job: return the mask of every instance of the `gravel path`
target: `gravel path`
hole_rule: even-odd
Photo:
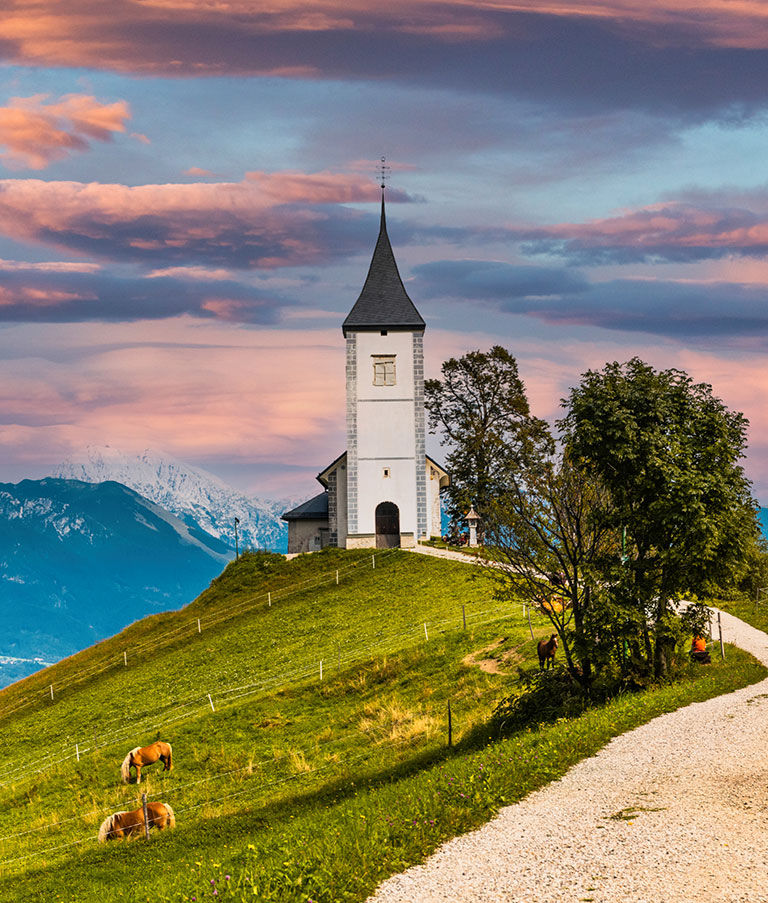
[[[542,903],[590,901],[597,903],[742,903],[768,903],[768,685],[768,681],[666,714],[611,741],[600,753],[576,765],[562,778],[506,809],[484,827],[445,844],[423,864],[385,881],[368,903]],[[723,612],[723,636],[768,665],[768,635]]]

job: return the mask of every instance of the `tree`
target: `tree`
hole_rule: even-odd
[[[610,505],[609,495],[603,486],[573,466],[566,455],[530,466],[498,495],[489,508],[485,543],[493,550],[501,595],[524,601],[549,618],[558,636],[568,672],[586,694],[590,693],[594,680],[620,652],[621,636],[614,636],[609,591],[601,577],[606,560],[618,556],[619,549],[613,531],[608,527],[605,514]]]
[[[531,416],[524,386],[519,376],[515,358],[502,346],[494,346],[489,352],[471,351],[458,359],[452,358],[442,364],[442,380],[425,380],[425,403],[431,432],[442,429],[442,445],[447,446],[446,465],[451,475],[451,485],[447,491],[449,512],[455,521],[461,520],[473,504],[481,518],[486,518],[491,501],[509,484],[509,477],[539,455],[542,449],[552,446],[546,423]]]
[[[610,493],[611,503],[605,513],[606,523],[625,543],[624,562],[607,568],[602,578],[612,587],[616,602],[632,613],[641,635],[631,653],[658,677],[666,674],[677,631],[676,603],[686,595],[706,592],[710,585],[731,582],[759,529],[749,483],[739,463],[745,452],[747,421],[741,413],[729,411],[708,384],[695,384],[685,372],[673,369],[658,372],[636,357],[624,364],[610,363],[601,371],[588,371],[563,404],[567,413],[558,424],[567,453],[580,470],[600,480]]]

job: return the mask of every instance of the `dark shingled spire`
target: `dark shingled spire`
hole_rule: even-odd
[[[425,328],[425,323],[407,293],[400,277],[386,229],[384,196],[382,191],[381,220],[380,231],[364,286],[355,304],[342,325],[344,336],[350,330],[399,329],[417,330]]]

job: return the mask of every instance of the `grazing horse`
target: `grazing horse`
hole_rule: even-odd
[[[164,771],[170,771],[172,767],[172,750],[171,745],[160,740],[148,746],[134,748],[127,754],[121,766],[122,781],[127,784],[130,780],[130,770],[133,766],[136,771],[136,784],[141,782],[141,767],[153,764],[159,760],[163,762]]]
[[[121,811],[108,816],[101,825],[98,834],[98,842],[103,843],[109,839],[126,837],[143,832],[145,827],[143,807],[132,811]],[[169,804],[158,802],[147,802],[147,819],[150,827],[155,826],[160,830],[170,827],[175,827],[175,814]]]
[[[558,644],[558,639],[556,634],[552,634],[548,642],[542,638],[539,642],[537,648],[540,670],[545,670],[550,667],[554,667],[555,655]]]

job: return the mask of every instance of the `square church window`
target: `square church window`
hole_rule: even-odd
[[[391,386],[396,384],[395,359],[395,355],[391,356],[373,356],[373,385],[378,386]]]

